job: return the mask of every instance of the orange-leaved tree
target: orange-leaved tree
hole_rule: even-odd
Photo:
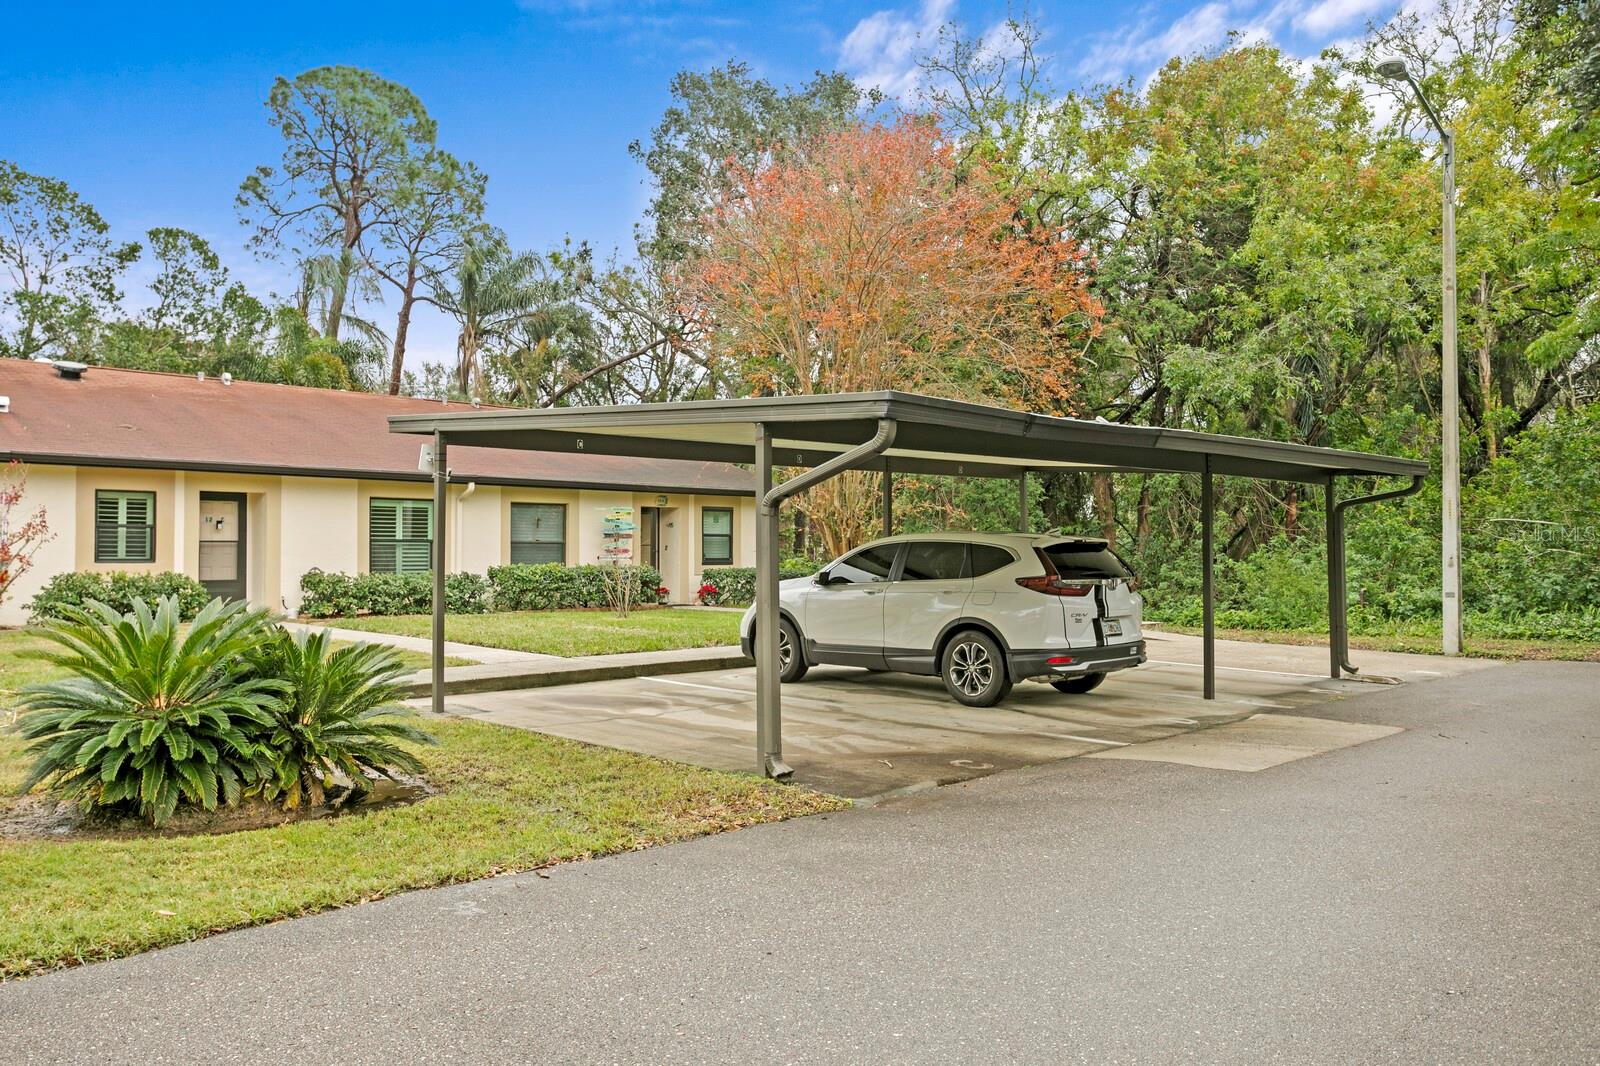
[[[734,361],[749,391],[759,394],[813,394],[893,388],[1052,413],[1070,411],[1079,354],[1099,328],[1101,309],[1089,292],[1086,258],[1066,233],[1027,226],[1016,198],[978,162],[959,163],[955,148],[929,118],[906,118],[892,125],[862,125],[832,132],[773,156],[756,170],[730,165],[731,182],[705,218],[704,250],[687,269],[684,288],[708,330],[713,357]],[[843,551],[863,538],[870,524],[872,490],[865,474],[828,481],[800,502],[829,551]]]

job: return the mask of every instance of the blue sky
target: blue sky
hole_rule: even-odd
[[[490,217],[520,247],[545,248],[570,235],[605,252],[627,248],[650,193],[626,146],[647,135],[665,106],[671,74],[739,58],[772,82],[799,83],[819,69],[839,69],[897,95],[915,92],[917,47],[948,20],[982,33],[1018,8],[1001,0],[935,0],[770,4],[673,0],[462,0],[449,4],[325,2],[263,4],[27,4],[10,13],[0,44],[0,158],[66,180],[101,211],[120,238],[135,239],[153,225],[182,226],[210,238],[234,274],[259,292],[288,291],[287,272],[247,252],[231,201],[240,181],[257,164],[274,162],[280,148],[261,105],[273,78],[330,62],[365,66],[413,88],[438,121],[441,145],[478,164],[490,175]],[[1152,0],[1142,3],[1037,0],[1028,8],[1045,33],[1051,80],[1059,88],[1131,77],[1141,82],[1168,57],[1214,47],[1234,28],[1306,57],[1393,13],[1396,0]],[[429,315],[413,327],[412,364],[453,350],[451,324]],[[135,301],[141,278],[135,273],[127,285]]]

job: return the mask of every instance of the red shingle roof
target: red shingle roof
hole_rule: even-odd
[[[47,363],[0,358],[0,395],[10,396],[10,412],[0,414],[0,457],[40,463],[145,467],[411,480],[428,479],[418,468],[420,437],[389,433],[387,416],[440,411],[438,401],[242,381],[226,385],[214,378],[92,367],[78,380],[64,379]],[[728,464],[451,446],[450,465],[455,479],[511,484],[733,494],[750,494],[752,475]]]

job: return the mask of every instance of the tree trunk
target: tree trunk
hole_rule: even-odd
[[[1107,473],[1096,473],[1091,475],[1091,484],[1095,509],[1100,521],[1102,535],[1107,541],[1110,547],[1115,548],[1116,528],[1115,500],[1111,475]]]
[[[1480,312],[1480,341],[1477,356],[1480,394],[1482,403],[1482,420],[1485,437],[1486,456],[1490,461],[1497,457],[1498,445],[1493,417],[1497,399],[1492,378],[1492,349],[1497,336],[1490,309],[1490,285],[1488,276],[1485,272],[1480,278],[1478,293]]]
[[[1135,533],[1136,540],[1135,551],[1141,557],[1145,554],[1151,532],[1151,496],[1149,475],[1141,475],[1141,481],[1136,508]]]
[[[1285,502],[1285,534],[1287,539],[1294,540],[1298,534],[1299,498],[1298,486],[1291,485],[1287,491]]]
[[[413,275],[402,295],[402,302],[398,314],[393,344],[391,368],[388,386],[388,395],[398,395],[402,380],[408,331],[414,303],[415,279]]]

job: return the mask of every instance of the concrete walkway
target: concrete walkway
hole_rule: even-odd
[[[769,825],[680,844],[397,897],[0,986],[0,1045],[10,1066],[98,1062],[581,1064],[859,1063],[1590,1063],[1600,1060],[1600,912],[1593,895],[1600,858],[1600,664],[1523,662],[1401,687],[1366,685],[1304,714],[1403,732],[1252,773],[1161,763],[1078,759],[975,781],[872,808]]]

